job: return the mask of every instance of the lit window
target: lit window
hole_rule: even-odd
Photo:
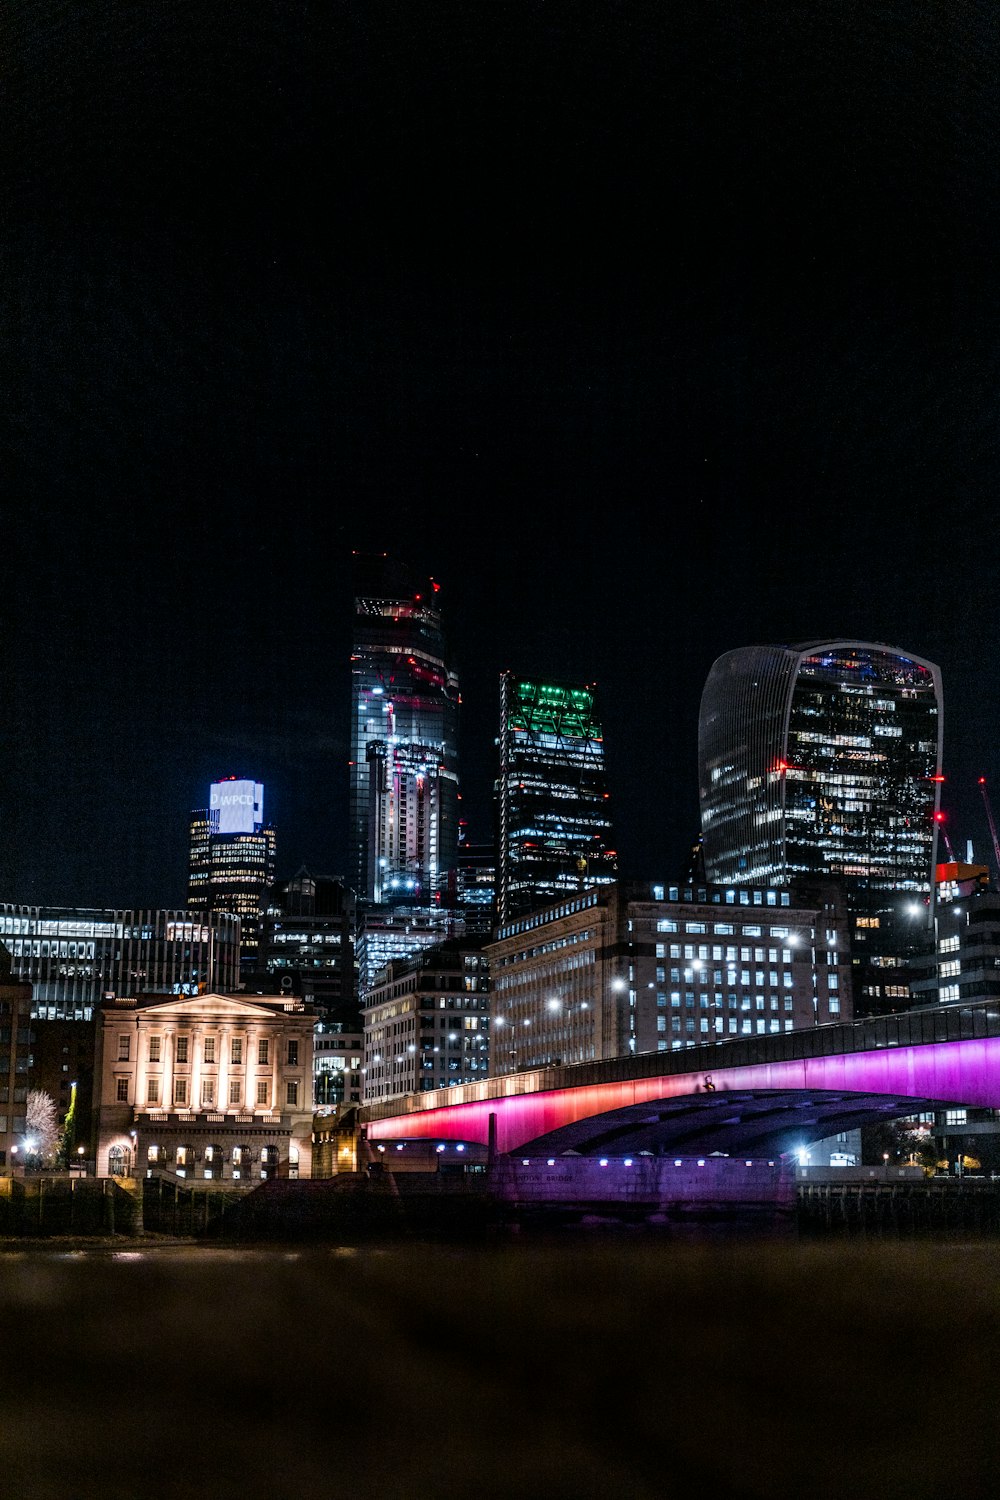
[[[130,1036],[126,1034],[118,1036],[118,1061],[128,1061],[130,1057]]]
[[[129,1081],[127,1077],[119,1077],[116,1081],[116,1100],[119,1102],[128,1102],[128,1085]]]
[[[147,1103],[156,1105],[160,1102],[160,1080],[153,1078],[147,1079]]]

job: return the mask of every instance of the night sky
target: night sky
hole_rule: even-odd
[[[7,19],[2,103],[3,643],[0,901],[174,906],[185,899],[187,816],[220,775],[256,776],[278,832],[279,872],[345,873],[351,550],[387,551],[437,579],[462,686],[462,803],[473,840],[489,838],[501,670],[597,683],[623,875],[676,879],[697,831],[696,725],[701,690],[714,657],[741,644],[840,637],[885,641],[937,662],[944,673],[946,807],[953,843],[989,853],[977,776],[1000,779],[997,646],[998,176],[1000,21],[986,5],[790,0],[777,4],[467,0],[242,4],[36,0]]]

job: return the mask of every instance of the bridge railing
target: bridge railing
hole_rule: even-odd
[[[963,1004],[923,1008],[892,1015],[824,1025],[771,1035],[725,1039],[667,1052],[650,1052],[573,1064],[539,1067],[444,1089],[401,1096],[363,1106],[364,1119],[375,1119],[469,1102],[503,1098],[546,1090],[685,1073],[711,1074],[712,1070],[799,1059],[1000,1036],[1000,997]]]

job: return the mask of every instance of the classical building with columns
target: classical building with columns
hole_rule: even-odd
[[[186,1181],[250,1184],[273,1176],[311,1176],[312,1088],[314,1009],[295,996],[252,997],[208,993],[195,996],[151,995],[106,997],[99,1008],[95,1078],[96,1161],[98,1176],[146,1176],[160,1171]]]

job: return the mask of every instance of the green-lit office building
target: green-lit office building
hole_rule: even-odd
[[[496,785],[497,865],[496,898],[497,925],[504,925],[517,916],[550,905],[567,894],[614,881],[617,873],[602,729],[595,710],[595,686],[535,681],[508,671],[501,675],[501,720],[499,740],[499,775]]]

